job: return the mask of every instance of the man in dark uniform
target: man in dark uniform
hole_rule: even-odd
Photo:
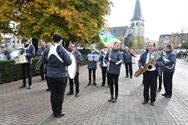
[[[123,57],[125,65],[126,73],[126,77],[127,79],[130,75],[130,79],[132,79],[133,70],[132,65],[132,55],[133,57],[136,56],[132,54],[127,46],[125,46],[125,51],[123,53]]]
[[[18,88],[25,88],[26,86],[26,75],[27,73],[28,80],[28,84],[29,84],[27,88],[30,89],[31,89],[32,82],[31,69],[32,59],[35,54],[35,49],[33,45],[28,41],[30,40],[28,40],[24,38],[24,39],[21,40],[22,44],[24,44],[24,46],[21,50],[20,54],[23,55],[25,55],[27,60],[27,63],[25,63],[21,64],[22,72],[23,81],[23,85],[20,87]]]
[[[171,98],[172,94],[172,83],[173,75],[175,71],[176,59],[176,55],[174,51],[172,50],[172,46],[169,44],[167,44],[165,49],[166,53],[166,54],[163,59],[164,59],[163,61],[164,65],[163,70],[163,80],[165,92],[165,93],[161,95],[164,96],[167,98]]]
[[[75,92],[75,97],[78,97],[79,95],[79,67],[82,62],[83,62],[83,58],[81,54],[77,49],[76,45],[75,44],[71,44],[71,53],[75,56],[77,63],[77,70],[75,71],[77,71],[74,79],[69,78],[69,82],[70,90],[67,94],[67,95],[71,95],[74,94],[74,89],[73,91],[74,84],[75,82],[76,94]]]
[[[41,64],[46,64],[47,75],[48,79],[47,79],[50,85],[51,95],[51,104],[53,112],[53,116],[57,118],[61,117],[65,115],[65,112],[62,112],[62,106],[64,99],[64,95],[68,77],[67,68],[72,62],[72,61],[67,50],[61,45],[62,43],[62,37],[59,35],[55,34],[53,37],[54,45],[49,48],[47,48],[42,57],[42,61]]]
[[[43,43],[42,41],[41,46],[38,50],[37,52],[37,56],[39,56],[39,58],[40,64],[41,62],[42,56],[46,48],[45,45],[46,45],[44,41]],[[41,64],[40,67],[39,67],[41,79],[41,81],[44,81],[44,64]]]
[[[144,100],[142,104],[147,104],[150,99],[150,103],[153,107],[154,105],[155,100],[156,102],[156,97],[157,81],[157,76],[158,74],[161,75],[160,72],[161,74],[161,63],[154,59],[151,58],[153,58],[152,56],[154,55],[152,55],[155,50],[155,43],[151,42],[149,42],[148,44],[148,48],[147,50],[149,51],[144,52],[141,56],[138,63],[139,64],[139,68],[143,69],[145,64],[149,63],[150,61],[151,63],[150,68],[152,69],[148,69],[145,73],[144,71],[143,77],[144,81],[144,90],[143,94],[144,96]],[[150,90],[150,97],[149,94],[149,88]]]

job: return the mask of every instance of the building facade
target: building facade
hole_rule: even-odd
[[[173,45],[174,48],[180,48],[183,43],[188,41],[188,33],[173,33],[171,34],[161,34],[159,38],[158,46],[161,47],[166,46],[164,45],[171,43],[169,44]]]

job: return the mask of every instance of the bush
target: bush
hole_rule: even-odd
[[[22,78],[21,67],[21,65],[16,65],[14,64],[14,60],[1,60],[0,63],[0,84],[9,82],[19,80]],[[33,61],[33,63],[31,67],[32,68],[31,72],[32,70],[32,76],[35,76],[39,75],[39,70],[38,72],[35,68],[38,61],[38,58],[34,58]]]
[[[0,84],[9,82],[18,80],[22,79],[21,65],[16,65],[14,64],[14,60],[0,60]],[[31,68],[32,76],[37,76],[39,75],[39,71],[38,71],[35,69],[38,61],[38,58],[33,58],[33,60]],[[83,54],[83,61],[82,65],[85,65],[86,63],[86,56],[87,55]]]

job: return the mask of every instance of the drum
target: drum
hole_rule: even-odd
[[[70,57],[72,61],[71,65],[68,66],[68,74],[70,79],[74,79],[77,71],[77,61],[75,57],[72,53],[69,53]]]
[[[26,58],[26,56],[22,55],[18,55],[15,59],[15,64],[23,64],[28,62]]]

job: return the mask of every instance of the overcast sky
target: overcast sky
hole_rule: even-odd
[[[150,39],[151,40],[158,40],[160,34],[168,34],[180,32],[181,32],[182,29],[184,32],[188,32],[188,0],[140,0],[141,4],[142,12],[145,22],[145,37]],[[114,5],[111,9],[111,14],[107,17],[108,23],[107,21],[107,26],[129,26],[134,13],[134,9],[136,0],[110,0],[112,1]]]

